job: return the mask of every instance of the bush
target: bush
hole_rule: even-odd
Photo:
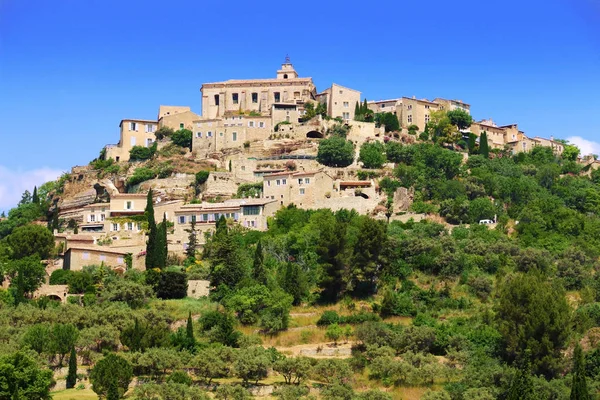
[[[150,147],[138,146],[134,146],[130,151],[130,161],[141,161],[151,159],[154,154],[156,150],[156,142]]]
[[[340,322],[340,317],[336,311],[329,310],[325,310],[327,311],[324,311],[320,318],[317,322],[317,326],[325,326],[338,323]]]
[[[161,140],[165,138],[167,138],[173,135],[174,132],[173,129],[172,129],[168,127],[164,126],[160,128],[154,133],[157,139],[157,140]]]
[[[133,175],[129,178],[127,182],[128,186],[133,186],[142,182],[152,179],[156,178],[156,173],[153,169],[145,167],[140,167],[135,170]]]
[[[334,136],[330,138],[322,140],[319,144],[317,157],[317,161],[322,164],[332,167],[346,167],[350,165],[354,162],[354,146],[352,142],[338,136]]]
[[[201,185],[205,183],[207,181],[210,174],[210,172],[206,170],[204,170],[197,172],[195,175],[195,185]]]
[[[192,140],[193,134],[191,130],[185,129],[181,129],[171,134],[171,139],[174,144],[181,147],[186,148],[192,149]]]
[[[65,285],[69,283],[69,280],[73,272],[73,271],[68,270],[64,270],[60,269],[62,270],[57,270],[53,271],[50,277],[49,282],[50,285]]]
[[[386,161],[384,145],[379,142],[374,142],[372,143],[365,143],[361,146],[359,158],[359,161],[363,162],[363,167],[376,169],[377,168],[381,168]]]

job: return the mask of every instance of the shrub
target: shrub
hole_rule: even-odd
[[[130,151],[130,161],[141,161],[150,159],[153,156],[156,149],[156,144],[154,144],[150,147],[138,146],[134,146]]]
[[[171,139],[174,144],[181,147],[186,148],[192,149],[192,140],[193,134],[191,130],[185,129],[181,129],[171,134]]]
[[[135,170],[133,175],[129,178],[127,182],[128,186],[133,186],[142,182],[152,179],[156,177],[156,173],[153,169],[145,167],[140,167]]]
[[[65,285],[69,283],[69,280],[73,272],[74,271],[59,269],[61,270],[57,270],[53,271],[50,277],[49,282],[50,285]]]
[[[167,138],[173,135],[174,132],[173,129],[172,129],[168,127],[164,126],[160,128],[154,133],[157,139],[157,140],[161,140],[165,138]]]
[[[206,170],[204,170],[197,172],[195,175],[195,185],[201,185],[205,183],[208,179],[210,172]]]
[[[359,158],[359,161],[363,162],[363,168],[381,168],[386,161],[384,145],[379,142],[373,142],[371,143],[365,143],[361,146]]]
[[[329,310],[325,310],[327,311],[324,311],[320,318],[317,322],[317,326],[325,326],[337,323],[341,322],[340,321],[340,317],[336,311]]]
[[[346,167],[350,165],[354,162],[354,146],[352,142],[348,141],[341,137],[337,136],[334,136],[330,138],[322,140],[319,144],[317,157],[317,161],[322,164],[332,167]]]

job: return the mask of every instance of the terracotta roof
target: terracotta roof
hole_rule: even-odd
[[[83,241],[93,241],[94,240],[92,236],[79,234],[71,234],[73,235],[61,233],[56,233],[58,234],[54,234],[55,238],[64,238],[68,240]]]
[[[145,198],[147,197],[147,193],[118,193],[110,196],[111,198],[126,197],[141,197]]]
[[[250,84],[255,83],[259,84],[264,83],[287,83],[291,84],[296,83],[312,83],[312,77],[307,77],[305,78],[298,78],[280,79],[276,78],[256,79],[231,79],[226,81],[206,83],[202,84],[202,88],[205,87],[229,85]]]
[[[130,122],[128,121],[135,122],[152,123],[156,124],[159,123],[155,120],[137,119],[122,119],[120,122],[119,127],[121,127],[123,122]]]
[[[341,181],[340,184],[340,186],[371,186],[371,181]]]
[[[109,207],[110,203],[93,203],[82,207],[84,208],[88,208],[103,207]]]
[[[283,171],[281,172],[276,172],[271,174],[267,174],[262,177],[264,178],[268,178],[282,176],[286,176],[294,174],[290,171]]]

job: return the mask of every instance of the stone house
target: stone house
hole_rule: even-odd
[[[82,270],[84,266],[95,265],[99,265],[103,264],[111,267],[116,270],[125,271],[126,267],[125,259],[127,252],[100,246],[72,246],[65,252],[64,257],[63,269],[68,270],[78,271]]]
[[[106,151],[106,158],[109,159],[111,158],[118,162],[121,161],[129,161],[129,151],[135,146],[142,146],[149,147],[155,142],[155,133],[158,127],[158,121],[135,119],[124,119],[119,123],[120,133],[120,139],[118,145],[108,145],[105,147]]]
[[[440,110],[452,111],[460,109],[470,114],[470,104],[465,103],[461,100],[451,100],[440,98],[436,98],[432,101],[438,105]]]
[[[424,99],[420,99],[403,97],[400,104],[396,108],[396,114],[401,127],[405,129],[412,125],[418,126],[420,132],[424,131],[426,124],[430,121],[431,113],[440,110],[440,104]]]
[[[396,99],[392,99],[375,101],[368,101],[367,106],[369,110],[373,111],[373,113],[381,113],[390,112],[396,114],[398,105],[399,107],[402,103],[401,97]]]
[[[300,78],[287,57],[280,70],[277,71],[275,78],[269,79],[229,80],[221,82],[207,83],[203,84],[200,90],[202,95],[202,118],[212,119],[225,116],[230,113],[236,113],[249,111],[264,114],[268,114],[275,103],[303,104],[307,101],[315,99],[316,91],[312,78]]]
[[[280,206],[287,206],[293,203],[300,208],[314,208],[315,203],[319,200],[324,198],[331,197],[334,190],[334,179],[329,175],[322,171],[300,171],[298,172],[288,171],[278,173],[270,174],[263,176],[263,194],[264,198],[277,201]]]
[[[183,204],[175,213],[174,232],[168,237],[170,250],[182,251],[186,249],[192,220],[196,221],[196,230],[198,237],[198,245],[206,244],[206,235],[214,232],[217,221],[223,216],[249,229],[267,231],[267,218],[275,214],[279,207],[275,201],[269,199],[253,198],[247,199],[233,199],[218,203]]]
[[[190,110],[188,106],[184,108],[188,108],[188,110],[182,110],[178,112],[175,112],[161,116],[158,121],[159,128],[163,127],[167,127],[172,129],[175,131],[182,129],[194,130],[194,121],[198,120],[200,116]]]
[[[331,87],[318,94],[317,99],[318,101],[327,105],[327,112],[330,117],[335,118],[340,117],[346,122],[354,120],[354,115],[356,103],[361,101],[361,92],[356,90],[341,86],[333,83]]]

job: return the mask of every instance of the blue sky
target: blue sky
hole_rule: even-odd
[[[301,76],[311,76],[320,91],[333,82],[360,90],[369,101],[404,96],[456,98],[471,104],[475,119],[492,118],[500,124],[516,123],[530,136],[570,138],[585,148],[600,153],[600,128],[596,120],[600,112],[600,4],[599,0],[461,1],[400,2],[383,0],[375,3],[342,1],[288,3],[265,0],[256,2],[119,0],[0,0],[0,211],[15,204],[24,189],[93,159],[105,144],[118,142],[118,122],[124,118],[155,118],[159,104],[188,105],[200,113],[200,84],[233,78],[255,78],[272,77],[287,53]]]

